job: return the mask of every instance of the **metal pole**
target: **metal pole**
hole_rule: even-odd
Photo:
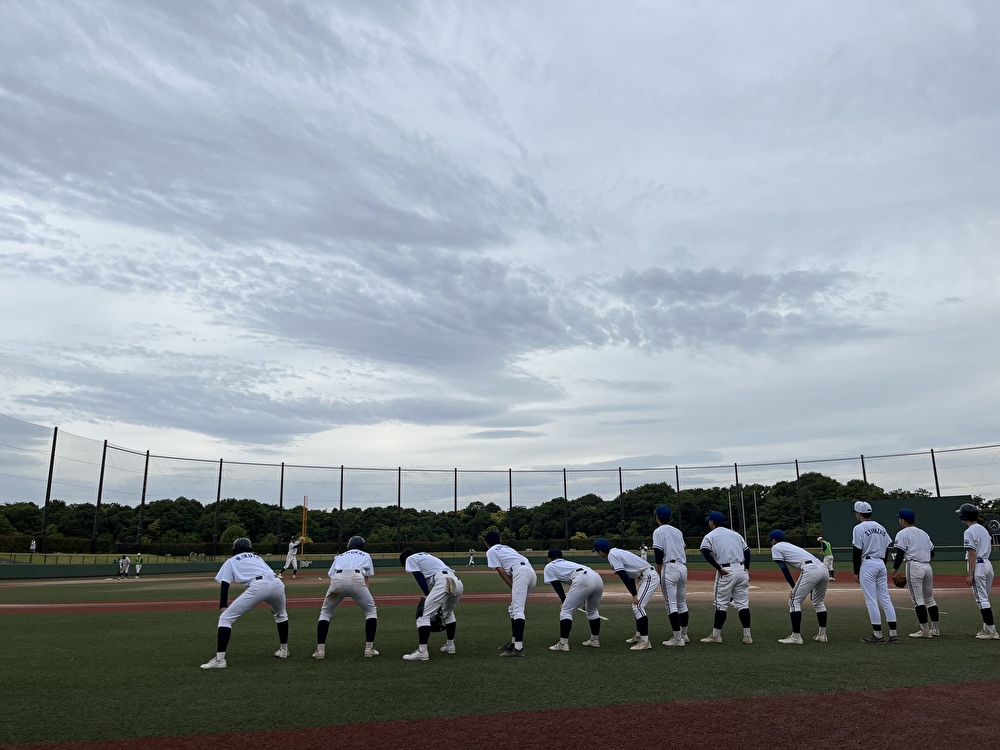
[[[339,510],[338,539],[338,553],[342,551],[343,537],[344,502],[344,465],[341,465],[340,470]]]
[[[734,462],[734,472],[737,490],[739,498],[741,518],[741,522],[744,540],[746,541],[747,533],[744,496],[742,486],[739,479],[738,470],[738,465]]]
[[[675,483],[677,495],[677,524],[679,529],[683,532],[681,520],[681,505],[680,492],[679,471],[679,467],[675,464]]]
[[[42,546],[41,550],[42,554],[47,554],[47,534],[49,503],[50,503],[52,485],[58,432],[58,427],[54,427],[50,457],[50,461],[43,509],[41,534],[42,540]]]
[[[402,490],[401,467],[398,467],[397,474],[397,545],[397,552],[401,552],[401,496]]]
[[[150,451],[146,450],[143,479],[137,529],[137,537],[136,541],[137,547],[137,551],[141,552],[142,533],[144,509],[145,509],[148,478],[148,472],[150,456]]]
[[[220,510],[222,487],[223,461],[220,457],[217,485],[217,497],[215,506],[215,510],[213,531],[212,554],[214,558],[218,553],[219,527]]]
[[[757,500],[757,491],[756,489],[753,491],[754,495],[754,503],[755,523],[757,530],[757,549],[759,553],[761,549],[761,540],[759,518]]]
[[[509,467],[508,472],[509,509],[508,516],[509,533],[512,541],[514,537],[513,522],[512,510],[513,506],[513,492],[512,469]]]
[[[626,549],[625,532],[625,517],[624,496],[622,472],[622,468],[618,467],[619,481],[619,495],[621,519],[620,527],[621,539],[621,548]]]
[[[458,524],[458,470],[456,466],[454,470],[454,512],[453,519],[454,523],[453,528],[453,552],[457,552]]]
[[[867,484],[867,480],[865,462],[863,453],[860,457],[861,461],[862,477],[864,483]]]
[[[568,509],[568,503],[567,472],[565,468],[563,470],[563,485],[564,507],[564,524],[565,548],[569,549],[569,541],[570,537],[569,532]]]
[[[99,522],[103,489],[108,441],[104,439],[96,504],[91,544],[91,553],[96,555],[97,547],[97,539],[99,531]]]
[[[937,498],[941,498],[941,494],[939,482],[934,449],[930,449],[930,454],[931,458],[935,484]]]
[[[278,552],[280,555],[280,546],[283,539],[283,507],[284,485],[285,465],[282,461],[281,466],[279,484],[279,504],[278,527]]]
[[[800,510],[800,518],[802,537],[802,545],[804,548],[807,544],[806,525],[805,519],[804,504],[801,489],[799,463],[797,459],[795,461],[797,495],[799,500]]]

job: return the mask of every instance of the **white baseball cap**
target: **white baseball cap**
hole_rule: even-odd
[[[860,513],[872,513],[872,506],[868,502],[862,501],[856,501],[853,507],[854,511]]]

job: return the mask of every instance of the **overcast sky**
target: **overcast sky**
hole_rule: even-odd
[[[482,468],[729,463],[913,451],[999,442],[1000,219],[1000,5],[990,0],[867,2],[202,2],[0,2],[0,399],[0,414],[153,453],[331,465]]]

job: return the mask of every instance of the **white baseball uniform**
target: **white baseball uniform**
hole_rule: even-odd
[[[660,572],[660,582],[666,608],[669,613],[683,613],[688,611],[686,599],[686,588],[688,576],[684,539],[679,529],[663,523],[653,531],[653,549],[662,551],[663,561]]]
[[[884,611],[887,622],[897,622],[896,613],[889,594],[885,561],[886,553],[890,543],[889,534],[881,524],[871,520],[866,520],[857,524],[854,528],[852,539],[853,546],[860,550],[861,556],[860,570],[858,574],[871,622],[875,630],[880,631],[882,619],[879,607]]]
[[[928,534],[918,527],[910,526],[900,529],[894,540],[894,548],[904,551],[904,561],[906,565],[907,586],[914,606],[937,606],[933,594],[933,570],[930,563],[932,550],[934,546]]]
[[[262,558],[251,552],[240,552],[224,562],[215,578],[220,583],[237,583],[245,585],[246,589],[220,614],[218,628],[231,628],[237,619],[260,603],[265,602],[270,605],[275,623],[288,621],[284,584]]]
[[[727,611],[731,599],[737,610],[749,609],[749,574],[744,565],[744,553],[748,547],[742,536],[729,528],[719,526],[708,532],[700,544],[700,549],[709,551],[720,567],[729,571],[727,575],[717,572],[715,579],[714,601],[717,611]]]
[[[349,549],[334,558],[333,563],[328,571],[331,582],[325,595],[319,616],[320,620],[330,621],[335,610],[345,597],[350,597],[360,607],[366,620],[377,618],[377,609],[367,584],[367,579],[374,575],[374,566],[371,556],[365,551],[358,549]]]
[[[411,573],[419,572],[424,578],[429,590],[425,600],[423,615],[415,621],[417,628],[429,626],[434,613],[440,610],[445,625],[456,621],[454,610],[464,590],[464,586],[454,570],[445,565],[440,559],[426,552],[417,552],[406,558],[405,571]]]
[[[283,570],[291,568],[295,571],[298,569],[297,554],[301,544],[300,540],[293,539],[289,543],[285,562],[282,569]]]
[[[645,608],[658,587],[659,580],[654,567],[634,553],[616,548],[610,548],[607,559],[613,571],[617,574],[623,571],[634,581],[636,589],[635,598],[637,602],[632,604],[633,613],[636,620],[647,616]]]
[[[772,561],[783,562],[790,568],[795,568],[801,572],[792,589],[789,601],[789,612],[800,612],[807,594],[816,612],[826,612],[825,598],[829,582],[829,572],[818,558],[800,547],[785,541],[781,541],[774,544],[771,549]]]
[[[967,550],[972,550],[976,556],[975,569],[968,572],[973,575],[973,594],[978,607],[982,610],[991,608],[989,593],[993,583],[994,575],[994,569],[990,557],[992,546],[991,536],[985,527],[978,523],[968,526],[963,535],[963,547]]]
[[[511,603],[509,607],[509,615],[512,620],[525,620],[525,603],[527,597],[537,584],[537,575],[527,559],[509,546],[497,543],[489,547],[486,553],[488,567],[495,569],[501,569],[507,572],[512,579],[511,596]]]
[[[565,598],[562,604],[559,615],[560,620],[572,620],[574,612],[581,606],[585,606],[587,620],[600,619],[599,606],[604,590],[602,577],[591,568],[564,558],[557,558],[548,563],[543,570],[543,583],[552,583],[556,581],[570,586],[569,591],[565,592]]]

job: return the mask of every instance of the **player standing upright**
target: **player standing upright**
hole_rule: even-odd
[[[827,609],[825,603],[825,597],[830,579],[827,571],[820,560],[804,549],[786,541],[784,532],[778,528],[770,532],[769,538],[772,549],[772,560],[779,566],[786,580],[792,588],[789,599],[789,607],[792,630],[791,635],[777,642],[788,645],[803,645],[803,639],[801,634],[802,612],[802,604],[808,595],[816,613],[819,627],[818,633],[812,640],[827,643]],[[798,569],[800,573],[797,581],[793,579],[789,569],[789,565]]]
[[[636,625],[636,634],[625,642],[632,644],[630,650],[637,651],[652,649],[648,634],[648,616],[645,608],[658,587],[659,579],[653,566],[630,551],[613,548],[608,539],[600,538],[595,541],[593,550],[608,561],[614,573],[618,575],[632,596],[632,609]]]
[[[974,597],[983,621],[983,628],[975,637],[982,640],[1000,640],[1000,635],[997,631],[990,603],[989,594],[995,574],[990,558],[992,543],[990,534],[979,522],[979,508],[971,503],[963,503],[956,512],[967,528],[963,535],[963,544],[967,557],[967,575],[966,582],[973,590]]]
[[[749,606],[749,583],[750,551],[742,535],[726,527],[726,517],[721,511],[713,511],[706,517],[710,530],[700,544],[701,553],[716,570],[714,595],[715,611],[712,634],[700,640],[704,643],[722,643],[722,630],[727,617],[727,612],[730,601],[734,602],[743,630],[743,644],[752,644],[751,617]]]
[[[923,530],[915,526],[915,511],[904,508],[899,510],[897,517],[901,529],[896,535],[894,542],[895,552],[893,568],[894,576],[905,561],[907,585],[919,624],[919,630],[909,635],[913,638],[930,638],[940,635],[939,624],[939,610],[933,595],[933,570],[929,562],[934,555],[934,546],[928,534]]]
[[[144,562],[143,557],[141,552],[137,554],[135,562],[135,576],[137,579],[140,575],[142,567]]]
[[[289,629],[284,586],[264,560],[253,552],[250,540],[246,538],[239,538],[233,541],[233,555],[223,564],[215,578],[221,584],[220,599],[221,614],[218,623],[216,657],[201,665],[201,669],[223,669],[227,667],[226,653],[233,626],[236,620],[263,601],[270,605],[279,636],[279,648],[274,655],[279,658],[288,658],[288,633]],[[239,583],[246,586],[246,590],[229,605],[227,600],[231,583]]]
[[[412,573],[425,596],[423,613],[416,621],[418,633],[418,650],[401,657],[409,661],[428,661],[429,657],[427,646],[431,631],[431,617],[440,610],[442,619],[445,625],[447,640],[440,650],[452,654],[456,652],[454,640],[457,626],[455,608],[464,590],[464,586],[454,570],[444,564],[442,560],[426,552],[415,552],[407,547],[400,555],[400,562],[406,571]]]
[[[525,605],[527,597],[537,584],[537,576],[528,559],[508,546],[500,543],[500,533],[494,530],[487,533],[485,539],[487,546],[486,558],[488,566],[496,570],[500,577],[511,589],[511,603],[509,607],[512,637],[511,642],[502,647],[499,656],[504,657],[524,657]]]
[[[861,585],[874,634],[862,642],[872,644],[899,644],[896,614],[888,591],[886,560],[890,539],[888,533],[882,525],[872,520],[872,506],[866,501],[856,501],[853,507],[858,524],[854,528],[852,540],[853,550],[853,566],[855,578]],[[883,636],[880,607],[884,611],[889,633],[888,641]]]
[[[549,648],[554,651],[569,651],[569,637],[571,632],[573,613],[579,607],[584,606],[591,633],[590,637],[583,645],[596,648],[600,646],[600,634],[601,620],[599,610],[599,604],[603,594],[603,581],[600,575],[587,566],[565,559],[561,550],[554,548],[549,550],[547,557],[548,562],[543,571],[543,581],[551,584],[562,603],[559,614],[560,636],[559,641]],[[563,589],[563,584],[569,585],[570,589],[568,593]]]
[[[296,578],[298,566],[297,556],[301,548],[305,538],[301,536],[296,539],[291,539],[289,543],[285,562],[281,570],[278,574],[279,578],[282,577],[285,570],[291,568],[293,572],[292,579]]]
[[[369,658],[378,656],[379,652],[373,647],[377,630],[377,609],[368,586],[369,578],[374,575],[374,566],[371,556],[364,550],[365,542],[363,537],[355,535],[350,538],[347,551],[336,556],[328,572],[331,582],[324,597],[317,626],[317,645],[312,657],[318,659],[325,659],[325,645],[333,613],[344,598],[349,597],[361,608],[365,619],[365,642],[364,657]]]
[[[682,647],[689,641],[688,632],[689,613],[686,598],[686,589],[688,576],[684,538],[678,528],[668,525],[671,517],[671,509],[666,506],[658,506],[654,513],[657,525],[653,532],[653,549],[656,568],[659,577],[665,605],[672,630],[672,638],[662,642],[665,647]]]

